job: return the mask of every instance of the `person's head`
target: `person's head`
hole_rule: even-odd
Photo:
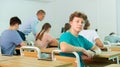
[[[79,12],[75,11],[77,12],[75,12],[70,15],[69,22],[71,26],[71,28],[69,28],[79,33],[82,29],[84,25],[85,21],[84,23],[84,19],[85,15],[83,13]]]
[[[85,20],[85,24],[83,28],[85,30],[87,30],[90,26],[89,20]]]
[[[52,26],[48,23],[45,23],[42,27],[42,28],[38,35],[37,34],[36,41],[38,39],[42,40],[42,38],[45,32],[49,32],[51,27]]]
[[[21,24],[21,21],[18,17],[14,16],[16,17],[11,17],[10,20],[10,27],[11,25],[13,28],[13,25],[16,30],[18,29],[20,24]]]
[[[83,18],[85,22],[88,18],[87,15],[83,13]]]
[[[51,27],[52,26],[48,23],[46,23],[42,26],[42,30],[40,31],[48,31],[49,33],[49,31]]]
[[[108,35],[112,36],[110,35],[116,35],[114,34],[116,33],[112,32]]]
[[[69,23],[65,23],[64,28],[64,32],[68,31],[70,28],[70,24]]]
[[[44,10],[38,10],[38,12],[36,14],[38,18],[38,20],[42,21],[44,19],[45,15],[46,14]]]

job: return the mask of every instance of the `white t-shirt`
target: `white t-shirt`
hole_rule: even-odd
[[[78,34],[81,35],[94,44],[95,44],[95,39],[100,37],[98,35],[95,31],[96,30],[83,30]]]

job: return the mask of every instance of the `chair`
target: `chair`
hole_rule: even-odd
[[[108,41],[103,41],[104,45],[107,47],[107,51],[111,51],[110,46],[111,48],[111,43]]]
[[[106,45],[110,45],[112,44],[108,41],[104,41],[102,42]]]
[[[1,45],[0,48],[0,56],[2,54],[1,49]]]
[[[39,48],[38,47],[28,46],[23,46],[20,48],[20,52],[21,56],[25,56],[34,57],[38,57],[36,58],[41,59],[41,52]]]
[[[31,41],[26,44],[29,46],[35,46],[33,41]]]
[[[76,57],[76,61],[75,62],[77,63],[77,67],[80,67],[80,58],[77,52],[72,52],[75,56]],[[54,56],[56,52],[58,53],[63,51],[59,50],[53,50],[52,53],[52,60],[56,60],[55,56]],[[65,58],[67,58],[66,56]],[[62,58],[63,58],[63,57],[62,56]],[[69,59],[69,61],[70,61],[70,60]]]
[[[28,46],[34,46],[35,38],[34,34],[32,33],[28,33],[30,34],[26,35],[26,41]]]

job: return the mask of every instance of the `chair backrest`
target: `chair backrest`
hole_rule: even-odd
[[[111,43],[108,41],[103,41],[105,47],[106,46],[107,47],[107,51],[111,51],[110,46],[111,48]]]
[[[1,45],[0,48],[0,56],[2,54],[1,49]]]
[[[52,53],[52,60],[56,60],[57,57],[58,60],[62,60],[68,62],[73,62],[73,66],[76,67],[81,67],[80,64],[80,58],[77,52],[72,52],[75,56],[75,58],[71,57],[67,57],[59,56],[55,56],[56,51],[58,53],[63,51],[59,50],[53,50]],[[76,63],[76,64],[75,65],[75,63]]]
[[[31,41],[26,43],[28,44],[26,45],[31,46],[35,46],[33,41]]]
[[[106,45],[110,45],[112,44],[108,41],[104,41],[102,42]]]
[[[22,46],[20,49],[21,56],[25,56],[34,57],[38,57],[36,58],[41,59],[41,52],[39,48],[38,47],[30,46]]]
[[[26,36],[26,41],[29,47],[30,46],[34,46],[35,38],[34,34],[32,32],[27,35]]]

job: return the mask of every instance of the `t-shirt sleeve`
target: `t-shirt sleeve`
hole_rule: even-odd
[[[22,39],[16,30],[13,34],[12,38],[14,43],[16,44],[14,45],[19,45],[23,40]]]
[[[59,43],[64,42],[69,43],[70,41],[70,39],[68,35],[64,34],[62,35],[61,36],[59,42]]]
[[[100,38],[99,37],[97,33],[97,31],[96,33],[93,29],[93,37],[95,41],[96,38]]]
[[[85,38],[83,36],[83,42],[84,40],[83,44],[84,42],[84,48],[87,50],[89,50],[94,46],[93,43],[92,43]]]
[[[65,42],[69,44],[70,44],[70,39],[69,35],[68,35],[64,33],[60,36],[58,48],[60,49],[60,44],[61,42]]]

